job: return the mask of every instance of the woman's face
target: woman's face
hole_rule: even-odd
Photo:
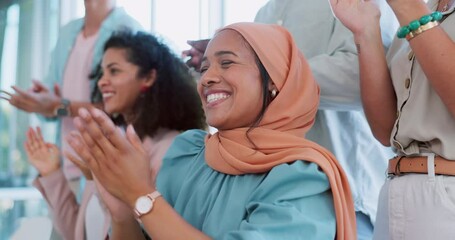
[[[148,85],[146,78],[137,78],[139,67],[127,61],[127,53],[125,49],[109,48],[104,54],[101,65],[103,73],[102,78],[98,81],[98,86],[102,93],[104,105],[104,109],[108,114],[117,113],[121,114],[125,117],[127,117],[140,94],[141,86]]]
[[[226,130],[243,127],[249,127],[253,124],[260,112],[262,105],[262,98],[261,77],[255,60],[255,56],[252,50],[241,36],[235,30],[223,30],[217,34],[210,42],[206,50],[201,66],[201,72],[202,76],[198,82],[198,91],[202,101],[208,124],[220,130]]]

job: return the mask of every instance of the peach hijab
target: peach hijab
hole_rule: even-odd
[[[255,23],[237,23],[225,27],[217,31],[218,32],[228,29],[235,30],[249,43],[265,67],[275,85],[278,89],[279,93],[268,107],[258,127],[248,133],[249,139],[245,136],[248,128],[240,128],[218,132],[206,138],[206,150],[205,155],[207,164],[212,168],[225,174],[238,175],[250,173],[261,173],[266,172],[279,164],[303,160],[316,163],[328,177],[333,195],[337,226],[337,239],[356,239],[356,231],[354,206],[347,178],[338,162],[330,152],[317,144],[304,138],[306,133],[314,123],[319,101],[319,87],[313,78],[308,64],[302,53],[298,49],[289,32],[280,26]]]

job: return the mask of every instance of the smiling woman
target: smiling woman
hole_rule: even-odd
[[[319,89],[311,74],[309,66],[295,44],[290,33],[280,26],[251,23],[237,23],[220,29],[209,43],[204,57],[201,79],[198,83],[198,90],[209,123],[220,129],[217,133],[211,134],[198,130],[187,131],[177,136],[165,156],[159,172],[147,171],[147,156],[133,127],[129,125],[125,137],[112,123],[107,116],[98,110],[80,110],[77,127],[82,137],[70,139],[70,144],[89,167],[106,190],[126,205],[126,214],[133,215],[140,219],[147,233],[154,239],[302,239],[355,239],[355,220],[353,202],[347,179],[337,161],[328,151],[303,137],[314,121],[319,99]],[[112,229],[112,239],[142,238],[138,221],[131,217],[127,219],[122,217],[125,213],[111,212],[113,216]]]
[[[115,115],[118,125],[130,124],[135,127],[140,138],[140,144],[143,148],[147,158],[141,167],[148,172],[158,172],[164,154],[175,137],[182,131],[190,129],[204,129],[206,125],[204,115],[196,89],[195,82],[183,61],[173,54],[170,49],[153,35],[142,32],[134,33],[125,31],[115,33],[106,41],[99,75],[91,74],[99,78],[98,86],[103,98],[105,112],[111,115]],[[59,150],[55,145],[45,142],[38,127],[36,133],[33,129],[29,130],[25,146],[30,163],[39,170],[40,175],[34,183],[52,208],[57,228],[65,238],[74,239],[84,239],[84,233],[88,233],[90,239],[104,239],[107,233],[110,222],[110,217],[105,208],[100,206],[99,201],[103,201],[105,205],[109,207],[115,221],[132,218],[132,213],[119,215],[116,213],[128,207],[104,190],[93,177],[91,171],[75,156],[65,150],[64,154],[82,170],[87,180],[79,207],[62,174],[59,170]],[[70,134],[74,138],[80,138],[76,131]],[[81,126],[80,119],[75,119],[75,126]],[[85,109],[79,111],[84,114]],[[92,221],[96,217],[97,221]]]

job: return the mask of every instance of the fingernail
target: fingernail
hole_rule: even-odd
[[[80,108],[79,111],[79,115],[85,119],[89,117],[89,111],[88,113],[87,109],[83,108]]]
[[[129,123],[128,128],[130,128],[131,133],[136,134],[135,130],[132,124],[130,124]]]
[[[102,114],[101,110],[100,110],[96,108],[95,107],[92,111],[93,116],[96,117],[101,117],[102,115]]]

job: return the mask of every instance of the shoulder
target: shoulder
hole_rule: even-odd
[[[82,28],[84,24],[84,20],[83,18],[79,18],[74,20],[73,20],[62,26],[60,30],[61,33],[74,32],[79,32]]]
[[[79,18],[71,21],[68,23],[62,26],[59,31],[59,39],[60,41],[71,38],[71,39],[76,37],[77,35],[81,30],[84,24],[84,20],[83,18]]]
[[[196,154],[200,152],[204,147],[205,143],[204,139],[208,132],[201,130],[188,130],[176,136],[168,152],[164,158],[180,158],[184,156],[188,156]]]
[[[301,160],[290,163],[285,163],[275,166],[267,175],[257,190],[253,195],[254,198],[265,199],[269,198],[277,201],[287,199],[292,199],[298,196],[301,197],[307,197],[320,194],[326,192],[330,189],[330,184],[327,176],[317,164]],[[265,189],[269,189],[266,191],[262,191]]]
[[[188,130],[176,136],[167,151],[164,155],[160,171],[160,175],[164,175],[168,170],[172,172],[176,169],[184,169],[195,163],[195,159],[203,153],[205,148],[205,144],[204,139],[207,133],[201,130]]]

